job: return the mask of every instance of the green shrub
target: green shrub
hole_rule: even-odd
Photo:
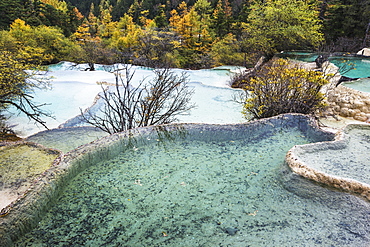
[[[256,71],[255,76],[247,78],[244,82],[245,98],[243,112],[246,118],[259,119],[273,116],[285,113],[297,113],[310,114],[325,106],[323,102],[324,94],[320,92],[321,87],[328,83],[322,72],[303,69],[300,65],[291,63],[287,60],[283,59],[274,59]]]

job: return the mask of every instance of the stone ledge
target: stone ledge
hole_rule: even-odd
[[[370,171],[370,157],[360,151],[370,148],[370,125],[362,124],[351,124],[337,134],[335,141],[331,141],[325,142],[294,146],[286,155],[286,161],[290,168],[296,173],[311,180],[353,193],[365,198],[370,201],[370,184],[366,177],[367,171]],[[364,135],[357,135],[361,140],[355,137],[355,131],[364,131]],[[358,156],[362,153],[361,157]]]

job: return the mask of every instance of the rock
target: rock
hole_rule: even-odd
[[[364,115],[356,115],[354,118],[355,120],[362,121],[364,122],[368,120],[368,118]]]
[[[354,117],[356,113],[353,109],[348,109],[348,113],[349,117]]]
[[[346,102],[347,103],[344,103],[340,104],[341,108],[346,108],[351,109],[352,107],[352,105],[351,104]]]
[[[336,112],[340,112],[341,109],[340,106],[337,105],[333,107],[333,110]]]
[[[366,113],[370,113],[370,111],[369,107],[365,106],[364,106],[360,108],[360,111]]]
[[[328,57],[323,55],[319,55],[315,60],[315,61],[317,68],[322,68],[322,66],[324,62],[328,61]]]
[[[224,231],[228,234],[232,236],[236,234],[238,230],[237,228],[225,228]]]
[[[348,117],[349,115],[348,108],[341,108],[341,111],[340,112],[343,117]]]
[[[370,105],[370,99],[364,99],[363,101],[366,105]]]
[[[365,48],[361,49],[358,53],[357,51],[357,55],[368,56],[370,56],[370,48]]]
[[[365,105],[364,102],[358,101],[360,100],[356,100],[353,102],[353,106],[356,108],[360,108],[364,106]]]
[[[363,112],[359,109],[352,109],[354,110],[354,114],[357,115],[363,114],[364,115],[364,113],[361,113]]]

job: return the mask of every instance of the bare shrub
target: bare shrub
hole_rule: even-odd
[[[115,72],[116,81],[114,86],[103,91],[101,98],[105,105],[96,113],[89,112],[81,114],[84,121],[110,134],[138,127],[171,123],[177,120],[177,116],[185,114],[195,106],[189,103],[194,90],[189,89],[187,85],[188,78],[185,72],[178,76],[168,68],[162,69],[157,69],[153,71],[155,75],[153,79],[147,83],[144,81],[139,82],[139,85],[132,86],[132,80],[134,73],[132,73],[130,67],[125,67],[124,69]]]

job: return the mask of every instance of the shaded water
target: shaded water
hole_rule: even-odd
[[[25,192],[30,186],[35,178],[53,165],[53,161],[60,155],[57,151],[44,149],[32,144],[20,144],[16,145],[6,146],[0,148],[1,153],[0,158],[0,210],[8,205]]]
[[[342,75],[353,78],[361,78],[370,77],[370,59],[362,57],[350,56],[329,56],[329,61],[339,67],[344,67],[348,68],[353,65],[353,68],[347,72],[342,74]],[[305,62],[314,62],[316,58],[320,55],[316,53],[300,52],[287,52],[277,55],[280,57],[287,57],[293,59]]]
[[[271,131],[264,133],[264,139],[257,135],[250,139],[250,130],[240,131],[237,135],[223,134],[212,130],[196,133],[184,139],[176,137],[172,141],[149,137],[144,138],[145,144],[137,143],[117,157],[97,164],[87,169],[74,178],[61,196],[36,228],[21,239],[16,245],[21,246],[214,246],[365,246],[369,239],[370,205],[359,198],[340,192],[328,190],[291,173],[284,163],[284,156],[293,145],[314,142],[296,127],[279,128],[275,126]]]
[[[23,145],[16,145],[8,147],[1,149],[0,164],[0,185],[13,183],[28,177],[33,177],[41,173],[51,166],[53,161],[58,157],[58,152],[51,150],[43,150],[38,147],[30,145],[25,144]]]

